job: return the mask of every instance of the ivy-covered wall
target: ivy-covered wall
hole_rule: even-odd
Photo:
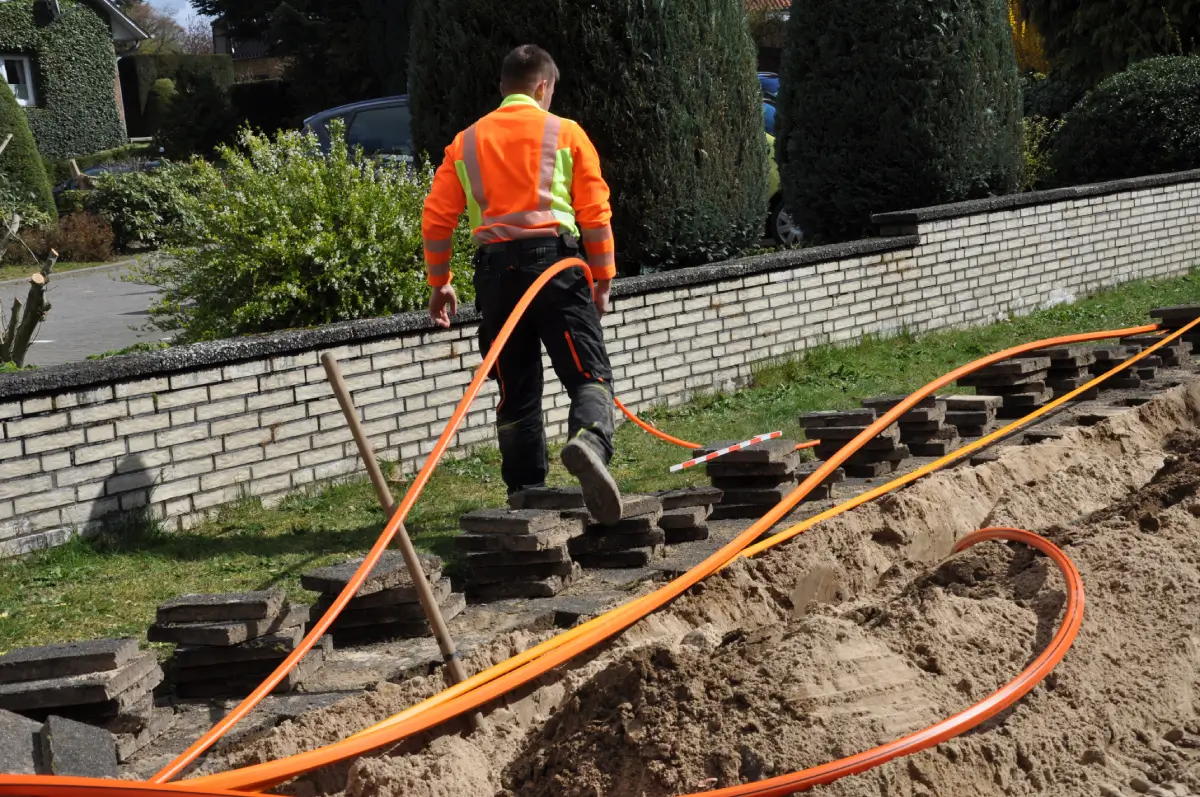
[[[37,106],[26,109],[41,156],[48,158],[69,158],[113,148],[125,143],[125,133],[116,100],[116,65],[112,35],[105,17],[88,3],[74,0],[60,0],[61,16],[53,22],[35,10],[35,0],[9,0],[0,4],[0,53],[25,55],[32,59]]]

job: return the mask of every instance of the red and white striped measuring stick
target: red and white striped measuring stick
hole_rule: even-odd
[[[671,467],[670,472],[676,472],[708,462],[727,454],[741,450],[771,439],[777,438],[782,435],[782,430],[770,433],[762,434],[745,441]]]

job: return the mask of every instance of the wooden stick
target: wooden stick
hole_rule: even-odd
[[[461,683],[467,678],[453,640],[405,527],[401,524],[395,538],[399,543],[401,552],[423,609],[437,641],[453,683]],[[338,362],[329,352],[321,354],[321,360],[332,388],[350,428],[360,455],[363,460],[376,492],[381,508],[390,517],[396,514],[396,507],[391,494],[360,421],[349,390],[343,380]],[[477,711],[469,720],[476,731],[482,727],[482,716]]]
[[[5,138],[0,144],[0,154],[2,154],[13,139],[14,134],[9,133]]]
[[[18,213],[14,212],[6,228],[0,231],[0,257],[3,256],[10,240],[16,236],[19,231],[21,223],[21,217]]]

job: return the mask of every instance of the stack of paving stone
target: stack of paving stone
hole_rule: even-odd
[[[579,519],[564,518],[558,508],[532,509],[520,508],[511,510],[495,509],[479,510],[460,517],[462,533],[455,542],[467,555],[468,584],[467,593],[471,599],[485,602],[508,599],[553,597],[569,586],[578,575],[579,568],[572,560],[567,543],[583,534],[583,524]],[[526,496],[517,493],[510,502],[521,506]],[[558,505],[573,504],[570,495],[558,498]],[[543,503],[553,503],[553,496],[546,496]],[[578,506],[582,506],[582,494],[578,493]]]
[[[1150,311],[1150,316],[1158,322],[1165,330],[1172,331],[1180,329],[1200,316],[1200,305],[1187,305],[1181,306],[1155,308]],[[1200,354],[1200,324],[1180,337],[1184,344],[1190,347],[1191,354]]]
[[[389,550],[385,552],[359,589],[330,627],[326,635],[337,645],[358,645],[404,638],[431,637],[432,631],[401,552]],[[309,628],[325,614],[362,564],[363,559],[359,558],[348,562],[317,569],[302,576],[301,584],[304,588],[322,594],[312,608]],[[433,555],[417,554],[422,570],[430,584],[442,616],[447,621],[461,614],[467,608],[464,594],[452,592],[450,578],[442,576],[443,560]]]
[[[1139,366],[1147,361],[1157,358],[1162,362],[1150,362],[1151,367],[1158,365],[1175,368],[1182,368],[1191,364],[1191,346],[1184,337],[1173,340],[1159,349],[1152,355],[1139,362]],[[1138,335],[1120,339],[1120,344],[1132,347],[1136,346],[1139,351],[1161,342],[1161,338],[1154,335]]]
[[[25,715],[28,719],[47,723],[41,730],[42,762],[51,773],[102,776],[103,772],[79,770],[87,767],[70,765],[67,761],[81,754],[87,760],[105,761],[112,757],[115,776],[115,759],[127,760],[166,732],[175,719],[171,708],[156,708],[153,691],[164,680],[154,652],[139,653],[135,639],[105,639],[94,641],[14,650],[0,658],[0,708]]]
[[[1098,347],[1093,350],[1096,360],[1089,369],[1094,376],[1099,376],[1127,362],[1141,348],[1120,345]],[[1155,374],[1154,366],[1145,366],[1140,363],[1123,370],[1101,383],[1102,390],[1135,389],[1141,386],[1143,378],[1153,378]]]
[[[1096,355],[1094,349],[1084,346],[1065,346],[1038,350],[1021,358],[1032,359],[1049,358],[1050,367],[1046,375],[1046,387],[1051,390],[1054,398],[1058,398],[1086,384],[1092,377],[1091,367],[1096,363]],[[1098,387],[1078,395],[1078,400],[1088,400],[1096,398],[1098,394]]]
[[[281,591],[271,591],[205,595],[183,595],[158,607],[155,624],[149,628],[148,639],[153,642],[173,643],[178,646],[170,671],[170,680],[178,697],[186,699],[246,696],[293,650],[309,618],[309,606],[288,606]],[[320,649],[312,651],[298,667],[276,688],[277,693],[290,691],[323,664],[323,653]]]
[[[584,569],[621,569],[646,567],[655,559],[663,557],[666,534],[658,525],[663,515],[663,504],[657,496],[647,495],[623,496],[622,519],[616,524],[607,526],[597,523],[583,507],[564,511],[563,517],[583,524],[584,533],[570,540],[568,545],[571,556]]]
[[[827,460],[876,420],[876,409],[869,407],[857,410],[810,413],[800,417],[800,423],[809,439],[818,439],[822,442],[814,451],[820,460]],[[899,426],[893,424],[848,458],[842,467],[843,475],[855,478],[872,478],[892,473],[897,469],[902,461],[910,456],[909,447],[901,443]],[[897,403],[902,397],[894,397]],[[926,404],[934,405],[932,399]]]
[[[663,512],[658,525],[664,532],[666,545],[672,545],[709,539],[709,531],[707,519],[711,516],[714,506],[722,502],[723,493],[719,488],[703,486],[664,491],[655,494],[662,504]]]
[[[999,418],[1021,418],[1051,400],[1053,395],[1047,384],[1052,360],[1046,356],[1032,356],[1027,358],[1006,360],[986,367],[959,379],[958,386],[975,387],[977,394],[1002,397],[1002,403],[996,412]]]
[[[29,775],[50,775],[70,777],[118,778],[118,751],[112,734],[101,728],[51,715],[45,723],[31,720],[23,716],[0,710],[0,774]]]
[[[942,457],[957,447],[960,437],[956,426],[946,424],[947,405],[942,397],[927,396],[899,418],[900,441],[907,446],[911,455],[919,457]],[[881,416],[907,397],[900,396],[889,396],[863,400],[863,406]]]
[[[721,492],[721,497],[710,516],[713,520],[730,519],[759,519],[797,487],[799,480],[811,474],[812,469],[804,466],[794,440],[775,439],[724,455],[708,463],[706,468],[712,487]],[[839,469],[805,497],[804,502],[826,500],[831,494],[832,484],[845,479],[845,470]],[[738,441],[719,441],[693,454],[698,457],[729,446]]]
[[[998,396],[949,395],[941,398],[947,406],[946,423],[955,427],[960,437],[980,437],[984,435],[988,426],[995,421],[997,413],[1003,402],[1003,398]]]

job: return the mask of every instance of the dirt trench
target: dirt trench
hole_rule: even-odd
[[[1085,618],[1077,643],[1052,675],[1016,706],[968,735],[813,792],[843,795],[1200,795],[1200,433],[1200,381],[1165,392],[1149,403],[1090,428],[1073,428],[1059,441],[1003,448],[998,462],[937,473],[897,493],[825,523],[752,561],[740,561],[633,628],[602,650],[555,673],[489,712],[486,730],[466,736],[451,728],[372,757],[311,773],[280,789],[291,794],[517,797],[665,797],[759,780],[849,755],[927,726],[962,709],[1010,680],[1044,647],[1060,620],[1064,586],[1054,566],[1021,546],[989,543],[947,559],[954,540],[982,526],[1012,525],[1043,533],[1062,547],[1082,571],[1086,592]],[[330,743],[442,689],[439,676],[381,688],[278,727],[271,735],[206,763],[205,772],[250,764]],[[467,664],[476,670],[536,643],[541,637],[514,634]]]

